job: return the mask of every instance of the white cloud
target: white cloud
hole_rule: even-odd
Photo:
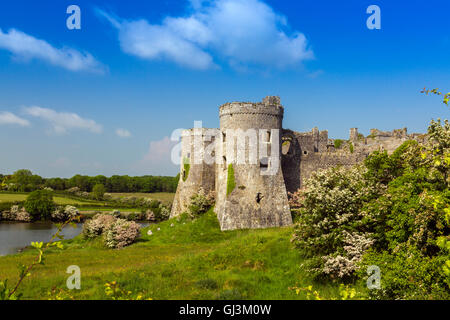
[[[146,172],[151,172],[155,174],[165,174],[172,175],[177,173],[179,166],[172,163],[171,159],[171,155],[173,147],[180,142],[173,141],[168,137],[164,137],[163,139],[155,141],[151,141],[147,152],[144,156],[139,162],[134,165],[134,169],[139,172],[145,171]]]
[[[166,17],[161,24],[151,24],[145,20],[120,20],[100,10],[97,11],[119,30],[119,39],[122,50],[127,53],[149,60],[163,59],[171,61],[180,65],[196,69],[207,69],[215,66],[213,55],[219,59],[224,59],[232,66],[238,68],[249,65],[281,68],[298,64],[305,60],[313,58],[313,52],[308,47],[308,42],[303,34],[296,31],[289,34],[282,30],[286,28],[286,18],[274,12],[272,8],[260,0],[218,0],[207,2],[196,0],[191,2],[192,15],[185,17]]]
[[[118,136],[122,138],[126,138],[131,137],[131,133],[128,130],[120,128],[116,130],[117,137]]]
[[[58,112],[51,109],[34,106],[31,107],[25,108],[25,113],[31,116],[39,118],[49,122],[51,126],[53,131],[58,134],[63,134],[72,129],[84,129],[90,131],[94,133],[102,133],[102,126],[98,124],[93,120],[89,119],[85,119],[74,113]]]
[[[178,143],[175,141],[173,141],[166,136],[161,140],[155,141],[151,141],[149,145],[149,149],[144,157],[144,161],[153,163],[166,162],[171,162],[171,154],[172,148]]]
[[[5,33],[0,29],[0,49],[4,49],[10,51],[18,59],[26,60],[37,59],[44,61],[53,65],[61,67],[71,71],[87,71],[101,73],[105,71],[105,67],[90,54],[86,52],[81,52],[72,48],[64,47],[59,49],[54,47],[46,41],[39,39],[15,29],[11,29]]]
[[[0,125],[5,124],[9,124],[18,125],[23,127],[25,126],[29,126],[30,124],[28,120],[21,118],[10,112],[0,112]]]

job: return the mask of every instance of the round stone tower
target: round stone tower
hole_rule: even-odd
[[[178,186],[173,203],[170,217],[173,218],[187,211],[191,201],[191,197],[199,193],[202,188],[205,194],[215,190],[215,163],[213,158],[212,161],[206,161],[205,156],[205,151],[211,143],[214,143],[215,136],[211,136],[211,130],[217,131],[217,129],[195,128],[187,130],[183,130],[181,137],[181,154],[180,175]]]
[[[292,224],[292,220],[285,186],[281,168],[281,135],[283,114],[284,110],[280,103],[279,97],[268,96],[261,103],[251,103],[235,102],[222,105],[219,109],[222,150],[217,157],[216,172],[216,211],[222,230],[275,227],[288,225]]]

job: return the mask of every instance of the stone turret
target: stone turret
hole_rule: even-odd
[[[216,211],[222,230],[284,226],[292,224],[291,216],[281,168],[281,135],[283,112],[279,97],[269,96],[260,103],[235,102],[222,105],[219,110],[220,118],[220,130],[222,134],[222,161],[216,165]]]
[[[173,203],[170,217],[172,218],[182,213],[187,211],[192,196],[198,193],[202,187],[206,194],[215,189],[215,163],[210,161],[206,161],[204,152],[210,144],[214,143],[214,136],[209,136],[210,130],[217,131],[217,129],[195,128],[182,131],[181,140],[181,156],[180,177],[177,189]]]

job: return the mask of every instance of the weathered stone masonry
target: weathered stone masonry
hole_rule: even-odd
[[[219,108],[220,122],[220,129],[212,129],[196,128],[184,131],[181,139],[183,159],[180,170],[180,180],[172,208],[171,217],[175,217],[188,209],[191,197],[203,189],[205,193],[215,191],[216,201],[215,210],[222,230],[284,226],[292,224],[288,201],[287,192],[294,192],[301,188],[315,170],[338,166],[351,166],[364,160],[371,151],[384,150],[391,152],[408,139],[423,139],[423,135],[417,134],[408,135],[406,128],[385,132],[373,128],[370,135],[366,137],[358,133],[357,128],[351,128],[349,140],[329,139],[327,131],[320,131],[316,128],[309,132],[297,132],[282,128],[282,124],[284,109],[278,97],[269,96],[259,103],[238,102],[226,103]],[[279,147],[281,169],[273,175],[261,175],[261,167],[273,165],[262,162],[259,153],[255,164],[237,164],[227,157],[227,142],[237,137],[227,137],[227,129],[241,130],[243,134],[249,129],[256,129],[266,134],[257,136],[258,142],[267,144],[270,148]],[[215,165],[195,160],[202,157],[194,148],[194,139],[200,139],[202,146],[206,148],[217,138],[223,149],[222,160],[216,154]],[[235,186],[230,193],[228,189],[230,164]],[[244,145],[237,144],[237,148],[242,148],[246,158],[249,153],[248,141]],[[280,129],[279,137],[271,135],[271,129]],[[211,139],[211,130],[216,133]]]

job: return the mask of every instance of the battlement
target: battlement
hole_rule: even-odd
[[[372,129],[371,128],[369,137],[376,138],[404,138],[408,137],[407,131],[407,127],[402,129],[395,129],[391,131],[382,131],[378,129]]]
[[[198,136],[210,136],[213,131],[217,131],[219,129],[215,128],[206,128],[200,127],[202,128],[194,128],[186,129],[182,130],[181,137]]]
[[[283,117],[284,109],[280,102],[280,98],[276,96],[267,96],[260,102],[234,102],[222,104],[219,108],[219,116],[221,117],[226,115],[241,114],[255,114],[270,115],[279,117]]]

